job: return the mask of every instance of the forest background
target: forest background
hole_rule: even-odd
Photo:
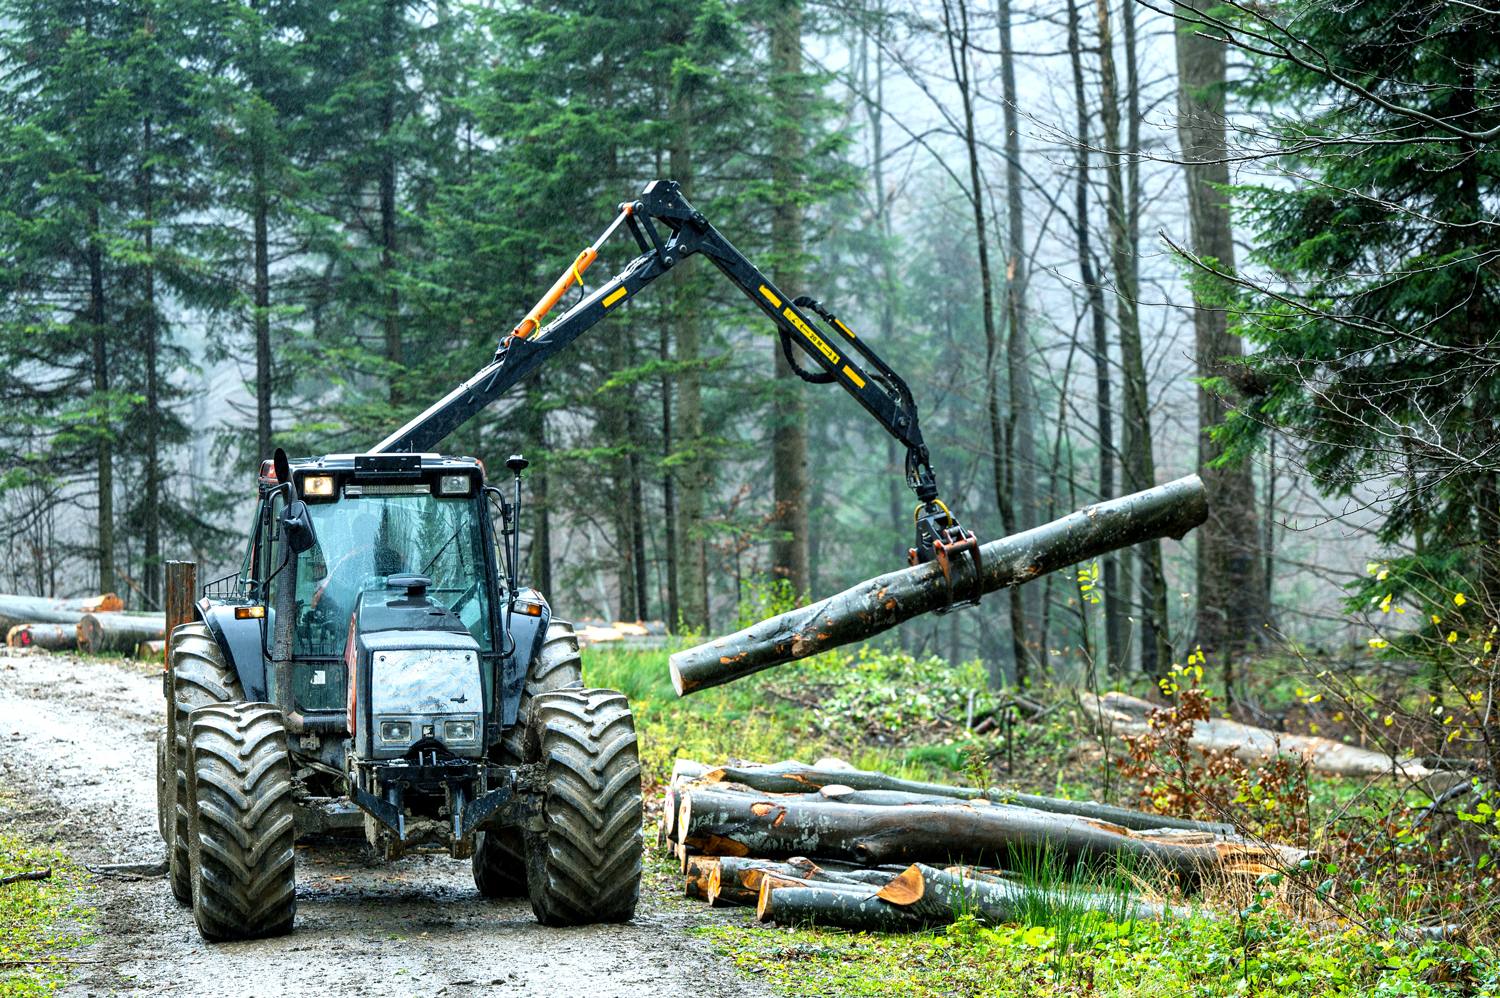
[[[788,292],[817,297],[881,351],[914,388],[945,496],[983,540],[1194,470],[1208,478],[1213,517],[1185,543],[1147,544],[900,633],[908,649],[986,662],[993,683],[1094,672],[1153,677],[1200,648],[1225,668],[1265,645],[1374,644],[1416,635],[1440,648],[1457,612],[1477,642],[1496,579],[1495,98],[1497,15],[1469,3],[1230,3],[725,0],[524,3],[7,0],[0,5],[0,451],[0,588],[51,595],[115,589],[135,607],[160,606],[162,561],[181,557],[233,572],[242,552],[257,467],[276,445],[298,453],[362,450],[481,366],[528,305],[647,180],[667,176]],[[905,563],[911,513],[897,448],[851,401],[790,371],[768,324],[701,262],[676,272],[446,444],[499,469],[510,452],[528,455],[528,573],[564,616],[654,620],[702,634]],[[589,283],[625,263],[631,248],[609,247]],[[1397,620],[1391,599],[1425,608]]]

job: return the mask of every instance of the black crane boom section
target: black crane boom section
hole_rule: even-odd
[[[637,201],[621,205],[621,216],[578,261],[585,267],[597,255],[597,248],[623,218],[642,252],[617,274],[585,295],[552,322],[542,327],[540,319],[576,276],[581,281],[579,263],[508,337],[503,338],[491,363],[371,449],[370,453],[435,451],[442,440],[675,265],[695,254],[703,255],[775,323],[790,361],[793,343],[822,370],[797,372],[807,381],[837,383],[906,448],[906,479],[920,502],[914,561],[945,560],[944,551],[967,550],[973,536],[959,526],[941,501],[920,427],[916,404],[905,381],[844,323],[811,298],[789,298],[683,197],[677,182],[658,180],[647,185]],[[656,222],[668,230],[664,238]]]

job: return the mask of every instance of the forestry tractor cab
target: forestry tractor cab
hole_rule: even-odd
[[[939,498],[907,384],[840,320],[813,300],[786,296],[687,202],[674,182],[656,181],[629,204],[499,345],[492,363],[368,452],[289,460],[280,449],[258,474],[259,506],[241,571],[205,587],[189,621],[172,630],[165,677],[166,723],[158,742],[158,808],[173,895],[192,906],[200,933],[211,942],[289,932],[295,912],[294,845],[307,834],[359,830],[387,859],[420,849],[471,859],[475,884],[485,897],[526,896],[542,924],[564,925],[627,920],[636,910],[642,855],[642,804],[634,720],[622,694],[584,687],[574,629],[520,579],[521,456],[507,460],[512,489],[491,485],[479,460],[434,453],[444,438],[677,263],[701,253],[774,321],[789,361],[795,344],[818,368],[792,367],[810,382],[839,384],[907,448],[906,478],[918,497],[913,563],[978,557],[977,545]],[[640,255],[545,326],[543,320],[623,224],[632,233]],[[951,592],[949,604],[976,600]]]

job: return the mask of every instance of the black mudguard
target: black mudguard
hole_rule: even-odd
[[[533,589],[521,592],[526,601],[539,604],[542,612],[538,617],[518,612],[511,613],[509,624],[513,644],[503,661],[499,716],[502,728],[509,728],[516,723],[519,704],[531,663],[541,649],[551,616],[550,606],[540,592]]]
[[[212,604],[205,600],[198,602],[199,614],[222,649],[227,663],[236,672],[247,699],[252,702],[268,702],[270,698],[261,628],[266,621],[254,618],[236,619],[233,604]]]

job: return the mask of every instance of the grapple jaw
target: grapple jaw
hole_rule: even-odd
[[[915,512],[916,546],[908,550],[909,563],[913,566],[935,561],[939,566],[946,586],[947,598],[945,605],[934,612],[944,614],[957,607],[979,605],[981,593],[982,558],[975,534],[961,525],[941,500],[934,498],[919,505]],[[954,592],[953,564],[965,558],[972,564],[972,579],[964,592]]]

